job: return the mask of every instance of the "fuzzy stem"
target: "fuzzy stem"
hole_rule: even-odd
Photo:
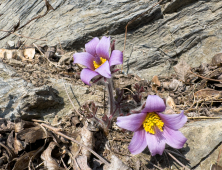
[[[114,106],[114,100],[113,93],[112,78],[109,79],[108,78],[106,84],[105,82],[107,90],[108,91],[109,105],[110,106],[109,111],[107,116],[109,117],[110,116],[113,114]]]

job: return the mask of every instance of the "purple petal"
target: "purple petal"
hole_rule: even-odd
[[[187,121],[187,117],[184,115],[184,111],[183,111],[179,114],[166,115],[164,114],[158,113],[158,114],[163,122],[164,122],[164,125],[172,129],[177,130],[184,126],[184,125]]]
[[[128,148],[131,153],[131,154],[135,155],[140,153],[146,148],[147,144],[145,134],[146,133],[144,129],[142,128],[144,127],[140,127],[137,131],[134,132],[134,135],[130,143]]]
[[[145,113],[146,112],[162,112],[164,111],[166,107],[164,102],[163,99],[162,100],[159,96],[155,95],[149,95],[146,101],[146,103],[145,107],[141,112]]]
[[[90,53],[91,55],[96,56],[96,46],[97,46],[99,42],[99,38],[96,37],[94,38],[86,44],[85,43],[85,48],[86,52]]]
[[[152,156],[155,156],[157,154],[162,155],[163,152],[165,148],[165,143],[166,143],[165,139],[162,134],[162,132],[161,132],[157,129],[155,130],[156,134],[151,134],[147,132],[146,134],[146,138],[147,144]]]
[[[164,126],[164,129],[163,134],[166,140],[166,143],[172,147],[178,149],[182,148],[184,144],[185,144],[187,140],[181,132],[176,130],[171,129],[166,126]]]
[[[118,117],[117,120],[116,124],[120,127],[127,130],[131,131],[135,131],[139,129],[142,125],[142,124],[145,119],[147,114],[145,113],[141,113],[137,114],[134,114],[127,116]]]
[[[107,78],[111,78],[111,73],[109,63],[107,60],[106,62],[99,67],[95,70],[97,72],[101,75]]]
[[[110,41],[110,37],[108,38],[104,36],[105,37],[102,37],[98,44],[96,48],[96,52],[98,56],[106,59],[109,60],[109,55]]]
[[[93,64],[94,58],[95,57],[90,54],[91,53],[84,52],[80,53],[76,53],[73,55],[74,59],[74,63],[78,63],[83,65],[92,70],[94,70],[94,66]]]
[[[110,66],[114,65],[118,65],[123,63],[123,53],[121,51],[117,50],[113,50],[109,61]]]
[[[87,68],[84,68],[81,72],[80,76],[82,81],[86,84],[89,85],[91,84],[89,83],[92,78],[100,74],[98,74],[98,73]]]

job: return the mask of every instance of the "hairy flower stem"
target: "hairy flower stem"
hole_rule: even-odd
[[[114,110],[114,102],[113,91],[112,78],[108,79],[107,78],[106,86],[108,92],[109,104],[110,108],[109,106],[108,116],[107,114],[108,117],[112,115]]]

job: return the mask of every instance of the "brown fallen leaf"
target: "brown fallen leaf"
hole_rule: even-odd
[[[21,120],[16,120],[15,127],[15,133],[17,133],[23,130],[24,128],[25,122]]]
[[[214,55],[214,57],[212,59],[211,64],[214,66],[218,66],[219,68],[222,64],[222,53],[221,53]]]
[[[65,169],[59,166],[59,165],[53,157],[52,159],[51,153],[54,148],[55,148],[56,144],[55,142],[50,142],[50,143],[46,150],[41,154],[41,158],[43,161],[45,167],[49,170],[63,170]]]
[[[152,84],[152,91],[155,91],[157,94],[157,87],[159,87],[161,85],[159,79],[157,78],[159,77],[155,75],[154,77],[153,75]]]
[[[175,107],[175,103],[172,97],[168,96],[166,100],[166,105],[172,108],[173,110]]]
[[[25,148],[25,145],[24,147],[21,141],[17,139],[17,133],[15,133],[14,144],[14,152],[17,154],[19,154],[17,153]]]
[[[172,79],[174,80],[169,84],[169,90],[176,91],[178,88],[179,87],[183,86],[183,83],[180,81],[176,79]]]
[[[184,82],[185,82],[185,78],[191,67],[182,59],[180,62],[173,67],[175,72],[176,72],[178,79]]]
[[[35,143],[35,141],[41,139],[45,139],[46,137],[46,135],[42,128],[39,126],[34,126],[36,127],[27,128],[21,131],[17,134],[17,137],[21,140],[25,140],[26,143]]]
[[[194,93],[194,97],[198,98],[202,98],[217,97],[218,95],[218,98],[222,95],[221,92],[213,89],[202,89]]]
[[[77,162],[81,170],[93,170],[88,166],[87,161],[87,156],[83,155],[82,156],[78,156],[76,159]]]
[[[221,166],[216,163],[214,164],[212,164],[210,168],[210,170],[222,170],[222,166]]]
[[[26,48],[25,50],[24,48],[23,54],[26,59],[33,59],[35,55],[35,48]]]
[[[37,150],[36,150],[26,153],[22,156],[18,158],[13,168],[13,170],[23,170],[27,168],[28,168],[29,161],[34,154],[35,154]]]
[[[81,130],[81,133],[82,143],[86,146],[92,149],[93,149],[93,140],[94,142],[93,137],[93,132],[89,131],[87,127],[86,128],[86,124]],[[82,148],[82,154],[86,156],[87,156],[88,160],[90,158],[91,154],[91,153],[88,149]]]
[[[13,129],[9,135],[8,134],[7,142],[7,146],[11,148],[10,149],[14,150],[14,146],[13,148],[14,144],[14,131]]]
[[[74,142],[70,142],[73,144],[69,147],[71,151],[71,154],[75,157],[78,155],[80,150],[81,146]],[[75,139],[79,142],[81,142],[81,136],[79,133]]]
[[[0,141],[0,146],[1,146],[7,151],[8,155],[8,162],[12,160],[14,157],[15,159],[15,154],[10,148],[6,146],[2,143]]]
[[[163,82],[162,85],[164,89],[169,90],[169,88],[170,82]]]

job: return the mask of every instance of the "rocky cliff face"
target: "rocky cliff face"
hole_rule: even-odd
[[[180,59],[184,59],[192,66],[197,66],[203,62],[209,62],[216,53],[221,52],[221,42],[222,2],[219,0],[186,0],[182,1],[178,0],[172,0],[170,1],[165,1],[159,6],[129,25],[128,30],[124,67],[125,72],[135,72],[144,78],[150,78],[154,75],[165,75],[170,73],[172,66],[176,64]],[[29,37],[47,40],[47,41],[28,39],[26,43],[30,44],[34,42],[41,44],[55,45],[60,41],[64,49],[71,50],[83,48],[85,43],[93,37],[106,35],[116,39],[118,49],[123,50],[124,36],[124,28],[128,22],[137,16],[148,10],[158,0],[148,1],[141,0],[135,1],[131,0],[111,1],[96,0],[92,1],[84,0],[60,0],[54,1],[48,1],[54,9],[50,11],[47,15],[39,19],[33,21],[20,30],[15,32]],[[1,24],[0,28],[6,30],[11,30],[13,26],[17,24],[20,18],[20,27],[34,17],[45,13],[46,9],[44,1],[40,0],[28,0],[6,1],[1,2],[0,8],[1,14],[0,18]],[[2,48],[8,40],[18,40],[19,36],[11,35],[0,42]],[[2,32],[1,38],[7,33]]]

